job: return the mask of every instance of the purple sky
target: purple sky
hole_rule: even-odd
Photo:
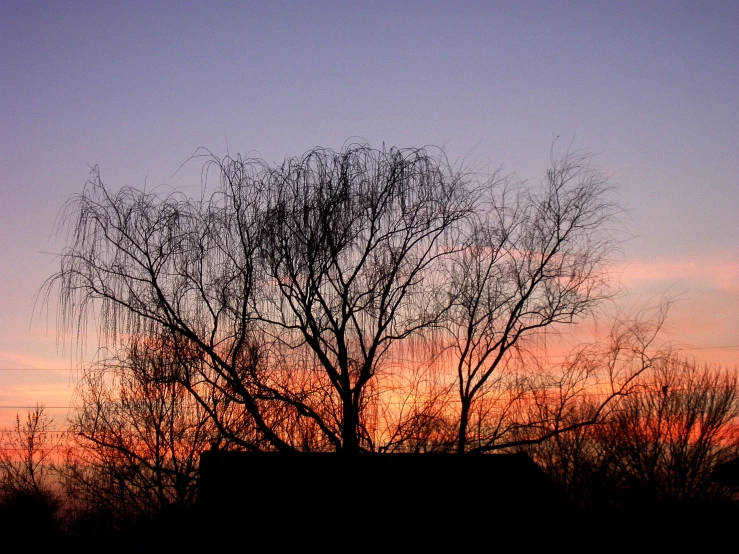
[[[632,237],[623,247],[624,302],[638,303],[667,294],[678,300],[670,315],[671,336],[692,355],[734,366],[739,360],[739,70],[739,2],[711,2],[247,2],[0,2],[0,368],[70,368],[70,352],[57,349],[54,313],[34,315],[35,294],[53,271],[65,239],[53,235],[55,217],[66,198],[81,189],[95,163],[110,187],[167,184],[197,193],[200,167],[195,161],[174,172],[201,145],[220,155],[253,152],[274,163],[318,145],[339,149],[348,141],[368,141],[373,147],[442,145],[452,160],[466,158],[477,168],[498,168],[538,182],[547,167],[552,140],[596,153],[595,163],[611,173],[627,215],[622,223]],[[65,372],[0,371],[0,405],[67,404],[73,382]]]

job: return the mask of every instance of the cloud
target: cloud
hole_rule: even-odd
[[[621,283],[625,286],[626,298],[637,303],[646,298],[653,300],[664,296],[672,300],[663,336],[686,355],[727,367],[735,367],[739,361],[739,341],[735,330],[739,327],[739,249],[722,253],[713,252],[678,258],[637,258],[626,261],[621,268]]]
[[[728,293],[739,293],[739,252],[732,251],[722,255],[714,253],[696,256],[689,258],[637,258],[626,262],[622,268],[621,281],[628,288],[655,285],[662,285],[666,289],[676,285],[687,286],[691,289],[706,290],[713,290]]]
[[[6,367],[15,368],[63,368],[59,361],[59,358],[25,354],[14,351],[0,349],[0,368]]]

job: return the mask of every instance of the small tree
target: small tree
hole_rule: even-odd
[[[47,541],[57,542],[62,536],[57,520],[57,515],[62,503],[58,495],[55,457],[61,444],[61,432],[54,429],[52,420],[40,404],[33,409],[28,411],[24,420],[17,414],[14,428],[0,431],[0,529],[6,536],[26,534],[33,537],[35,544],[45,545]]]
[[[85,371],[77,386],[78,409],[70,425],[74,437],[62,475],[66,491],[83,511],[106,513],[118,522],[132,521],[137,518],[153,518],[171,509],[181,509],[193,503],[197,488],[198,466],[200,453],[218,440],[219,434],[212,418],[174,376],[172,366],[184,363],[162,344],[152,344],[144,340],[132,338],[126,349]]]
[[[654,372],[643,381],[642,388],[621,401],[608,428],[607,440],[610,446],[617,474],[624,488],[659,499],[678,500],[694,498],[724,498],[730,491],[711,480],[711,473],[718,464],[739,457],[739,383],[735,374],[673,355],[659,364]]]
[[[716,465],[739,456],[739,390],[736,375],[711,366],[698,364],[671,353],[655,361],[654,370],[641,376],[628,394],[619,398],[598,425],[572,429],[528,450],[557,481],[562,484],[581,505],[591,508],[615,505],[630,497],[641,501],[672,501],[721,499],[731,497],[732,491],[713,481],[712,473]]]
[[[45,411],[43,406],[37,405],[34,409],[27,412],[24,421],[17,413],[14,428],[1,431],[0,463],[2,494],[8,496],[19,494],[41,498],[54,505],[58,502],[52,486],[55,481],[55,461],[53,457],[58,451],[60,444],[60,432],[54,429],[53,420]]]

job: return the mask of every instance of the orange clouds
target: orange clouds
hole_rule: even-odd
[[[663,295],[673,300],[665,330],[674,345],[687,355],[698,360],[734,367],[739,364],[739,251],[735,250],[724,253],[709,253],[682,258],[633,259],[622,266],[621,281],[631,299],[659,297]]]
[[[708,254],[690,258],[658,258],[650,259],[638,258],[627,262],[623,265],[621,278],[624,285],[628,287],[639,287],[652,284],[660,284],[668,286],[678,284],[697,286],[701,289],[710,289],[739,294],[739,252],[732,251],[724,254]]]

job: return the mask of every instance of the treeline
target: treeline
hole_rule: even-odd
[[[156,381],[149,372],[131,373],[124,379],[111,378],[103,389],[91,373],[80,387],[81,406],[71,424],[70,433],[57,434],[42,406],[17,419],[16,428],[3,430],[0,454],[2,517],[7,533],[29,532],[52,541],[117,541],[130,545],[166,533],[187,533],[186,525],[193,523],[193,507],[197,494],[199,453],[218,445],[220,449],[241,449],[225,439],[180,386]],[[713,478],[717,465],[739,458],[739,391],[736,374],[673,356],[662,358],[648,374],[642,375],[632,392],[619,398],[602,422],[565,431],[539,443],[511,448],[529,454],[584,514],[615,518],[650,513],[653,523],[679,507],[692,507],[705,517],[731,505],[735,513],[737,488]],[[455,453],[453,447],[429,444],[430,451]]]
[[[403,453],[474,455],[525,450],[582,504],[618,502],[612,491],[654,491],[654,498],[715,497],[727,493],[707,477],[717,462],[735,456],[736,379],[728,374],[698,367],[672,355],[658,340],[666,309],[629,317],[605,316],[618,288],[609,271],[619,244],[619,209],[606,175],[582,152],[552,153],[550,168],[537,185],[497,173],[485,176],[450,162],[443,151],[421,148],[376,150],[361,144],[335,151],[318,148],[278,164],[242,157],[220,159],[205,151],[200,195],[194,198],[164,187],[148,190],[126,187],[115,190],[104,183],[97,167],[82,192],[64,205],[60,230],[66,241],[59,268],[42,289],[46,303],[56,305],[60,330],[84,342],[95,322],[100,347],[94,363],[83,369],[64,462],[56,466],[57,492],[100,528],[151,518],[191,505],[196,494],[198,455],[207,448],[283,453],[330,452],[345,456]],[[25,449],[25,464],[5,458],[5,482],[40,498],[46,462],[35,466]],[[590,342],[566,332],[595,313],[605,334]],[[22,444],[40,444],[35,433],[43,414],[38,413],[25,424],[19,419],[15,435]],[[361,488],[362,475],[355,475],[341,486]],[[13,481],[10,470],[33,479]]]
[[[256,159],[206,157],[202,197],[192,199],[175,191],[108,188],[96,168],[83,192],[69,201],[60,220],[69,243],[60,258],[60,270],[47,281],[46,295],[57,299],[60,326],[78,337],[87,337],[89,321],[97,321],[101,350],[98,365],[106,370],[156,359],[156,379],[179,383],[217,427],[223,439],[250,451],[333,451],[347,454],[437,448],[477,454],[520,444],[522,428],[539,429],[537,440],[595,419],[659,354],[653,343],[660,321],[616,323],[605,358],[591,348],[575,353],[564,363],[539,362],[549,334],[583,319],[610,298],[616,288],[607,271],[618,238],[613,229],[618,211],[605,176],[581,152],[555,156],[545,177],[537,187],[501,175],[483,176],[449,163],[443,152],[420,149],[374,150],[365,145],[351,145],[339,152],[319,148],[275,166]],[[598,383],[611,390],[591,412],[581,411],[579,421],[565,404],[578,403],[585,389]],[[509,421],[512,410],[525,419]],[[207,178],[214,173],[218,179],[213,188]],[[540,407],[536,413],[515,406]]]

